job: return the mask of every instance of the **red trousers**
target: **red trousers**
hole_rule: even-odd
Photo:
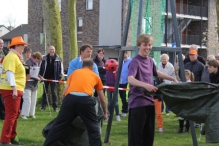
[[[155,109],[156,119],[157,123],[157,127],[159,128],[163,128],[163,122],[161,109],[162,107],[162,101],[157,100],[159,99],[154,99]]]
[[[22,91],[17,91],[18,93],[18,97],[14,99],[13,100],[12,93],[13,95],[13,90],[0,90],[0,92],[4,100],[5,110],[6,117],[5,118],[2,130],[1,139],[0,141],[3,142],[7,143],[11,142],[11,140],[15,138],[17,134],[16,131],[17,124],[17,120],[19,116],[20,112],[20,105],[21,97],[23,93]]]

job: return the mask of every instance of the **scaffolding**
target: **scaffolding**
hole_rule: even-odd
[[[163,39],[164,25],[164,21],[165,15],[164,17],[163,12],[165,12],[166,4],[166,0],[143,0],[142,5],[142,15],[141,33],[143,33],[150,34],[153,38],[153,46],[157,46],[157,47],[161,46]],[[132,41],[132,45],[136,45],[136,41],[137,35],[138,28],[139,4],[139,0],[132,0],[131,3],[131,21]],[[151,51],[150,57],[151,56],[152,57],[157,61],[155,62],[159,62],[160,58],[160,51]],[[135,55],[133,51],[131,56]]]

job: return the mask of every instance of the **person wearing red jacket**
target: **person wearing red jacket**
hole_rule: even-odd
[[[106,71],[106,84],[107,86],[111,86],[113,87],[115,86],[116,72],[117,71],[112,72],[110,71]],[[108,88],[107,90],[108,106],[108,111],[110,111],[110,105],[113,97],[113,93],[114,89],[112,89]],[[119,113],[118,97],[119,96],[115,97],[117,100],[115,105],[116,115],[116,119],[117,121],[121,121],[121,119]]]

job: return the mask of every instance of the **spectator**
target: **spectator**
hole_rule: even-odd
[[[115,85],[116,75],[116,71],[112,72],[110,71],[106,71],[106,84],[107,86],[111,86],[114,87]],[[107,89],[108,106],[108,111],[110,111],[110,105],[112,100],[113,94],[114,89]],[[117,97],[116,105],[115,103],[116,118],[117,121],[121,121],[121,119],[119,113],[118,97],[119,96],[115,97],[116,99]]]
[[[42,79],[43,78],[38,77],[38,78],[35,77],[33,78],[30,73],[31,80],[32,79],[31,81],[27,81],[26,84],[24,91],[23,98],[23,103],[21,113],[21,118],[26,120],[28,115],[31,118],[35,118],[35,110],[37,97],[37,93],[38,85],[37,86],[38,81]],[[39,52],[34,52],[32,56],[33,57],[26,61],[26,64],[32,67],[38,67],[42,59],[42,54]],[[36,70],[37,72],[40,70]]]
[[[32,50],[30,47],[25,47],[24,50],[23,55],[24,53],[24,58],[23,62],[26,63],[26,61],[30,59],[31,58]]]
[[[55,48],[54,46],[50,46],[48,51],[50,52],[45,56],[43,58],[40,69],[40,73],[39,73],[42,78],[54,80],[59,80],[62,78],[63,74],[63,67],[61,58],[55,53]],[[45,81],[44,84],[44,89],[43,93],[42,106],[41,111],[43,111],[45,110],[48,103],[47,104],[48,98],[48,87],[50,86],[52,94],[53,108],[55,112],[58,112],[58,105],[57,88],[57,82],[49,82]]]
[[[128,53],[126,50],[124,53],[124,58],[122,68],[119,85],[120,88],[127,88],[128,82],[128,68],[130,61],[131,63],[131,58],[130,58]],[[120,97],[122,102],[122,112],[121,116],[124,117],[127,115],[128,111],[128,104],[126,96],[126,91],[124,90],[119,90]]]
[[[208,69],[208,65],[206,64],[202,73],[201,80],[201,81],[206,82],[210,82],[209,73]],[[215,56],[213,55],[208,55],[206,62],[207,63],[211,60],[215,60]]]
[[[24,45],[27,45],[27,43],[23,41],[22,37],[18,36],[13,38],[12,37],[11,44],[7,47],[10,48],[10,52],[8,54],[4,59],[2,66],[3,70],[2,75],[1,74],[2,79],[0,83],[0,90],[1,94],[4,99],[6,116],[4,122],[2,130],[1,139],[2,146],[9,146],[15,144],[15,145],[19,145],[24,144],[14,139],[17,135],[16,129],[17,125],[17,119],[19,116],[19,110],[21,97],[23,93],[26,81],[26,79],[30,79],[26,76],[25,69],[22,63],[23,59],[21,55],[24,49]]]
[[[8,49],[6,48],[4,48],[4,42],[1,38],[0,41],[0,60],[2,60],[8,53]],[[5,110],[3,98],[1,94],[0,95],[0,119],[3,120],[5,119]],[[1,72],[0,74],[2,74]]]
[[[174,78],[176,78],[175,74],[175,70],[173,66],[169,61],[169,56],[166,54],[162,54],[160,57],[161,62],[159,63],[158,67],[158,71],[159,71]],[[170,111],[168,107],[167,106],[166,104],[166,115],[169,116]],[[170,80],[163,80],[163,82],[168,83],[170,83]],[[163,100],[162,111],[164,110],[164,102]]]
[[[197,55],[197,57],[198,61],[202,63],[204,66],[205,64],[205,59],[201,56]],[[198,53],[198,49],[197,46],[193,44],[193,45],[190,46],[189,51],[194,50],[196,50]],[[191,61],[189,55],[188,55],[186,59],[185,57],[184,64],[185,64]]]
[[[207,63],[208,65],[208,70],[210,74],[209,78],[210,76],[210,82],[215,84],[219,84],[219,62],[216,60],[211,60]]]
[[[92,46],[88,44],[85,44],[81,46],[79,52],[80,50],[80,57],[78,57],[74,59],[69,63],[68,72],[68,78],[71,74],[71,73],[78,69],[81,69],[82,67],[83,60],[86,58],[91,58],[92,52]],[[94,62],[94,70],[93,70],[99,77],[99,74],[98,69],[96,64]]]
[[[185,74],[186,82],[194,82],[194,74],[188,70],[185,70]],[[184,123],[185,120],[183,119],[185,118],[179,117],[179,128],[177,132],[178,133],[183,133]],[[186,129],[185,129],[184,133],[188,134],[189,132],[189,128],[190,124],[189,126],[189,120],[186,120],[186,126],[185,124]]]
[[[96,65],[97,65],[99,74],[100,77],[103,85],[106,85],[106,70],[104,66],[105,66],[106,59],[105,61],[104,56],[105,53],[103,49],[99,49],[98,52],[98,53],[94,59],[95,60],[93,60]],[[97,93],[95,90],[94,96],[97,97]],[[105,89],[104,92],[105,94]]]
[[[189,53],[190,62],[186,63],[184,67],[193,73],[195,77],[195,81],[198,82],[202,81],[201,80],[202,75],[204,68],[204,67],[203,63],[199,62],[198,60],[198,56],[197,51],[193,49],[194,50],[190,50]],[[195,129],[196,128],[197,128],[201,127],[201,123],[196,123]]]

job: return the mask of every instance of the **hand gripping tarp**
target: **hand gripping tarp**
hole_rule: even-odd
[[[165,102],[172,112],[178,115],[179,116],[192,121],[203,123],[205,123],[206,141],[206,142],[210,143],[214,143],[219,142],[219,85],[215,84],[200,82],[194,82],[192,83],[184,83],[160,84],[158,87],[158,94],[161,93]]]

